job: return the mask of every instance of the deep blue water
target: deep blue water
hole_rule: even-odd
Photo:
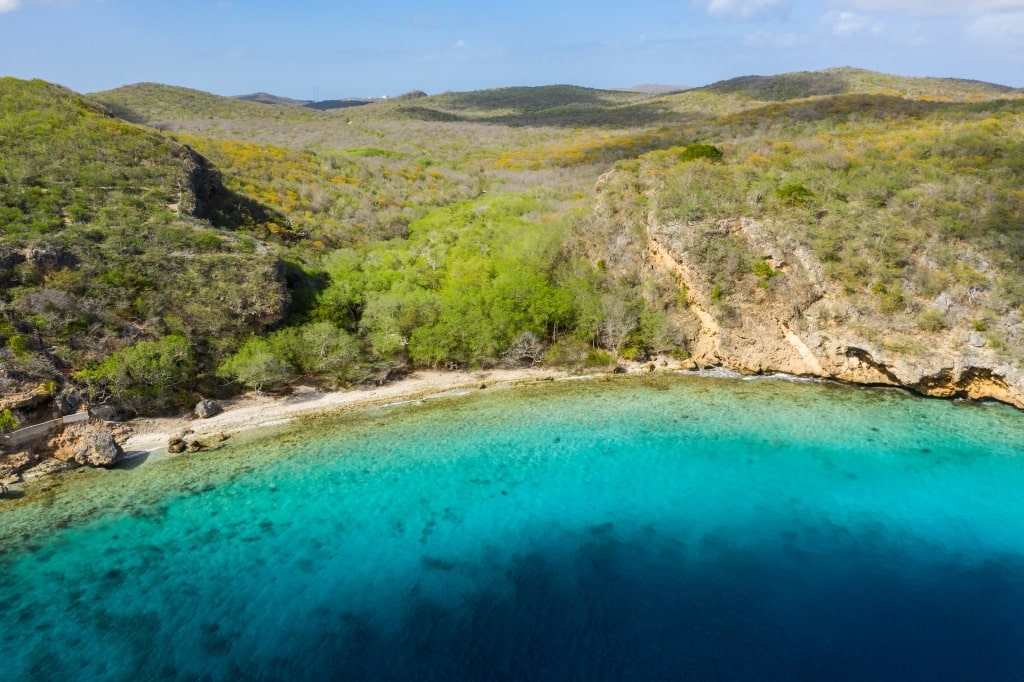
[[[524,680],[1024,680],[1024,414],[1005,407],[917,399],[901,393],[813,384],[666,377],[552,384],[448,398],[297,425],[234,443],[224,451],[152,461],[131,469],[66,477],[31,487],[24,498],[0,502],[0,674],[10,680]]]

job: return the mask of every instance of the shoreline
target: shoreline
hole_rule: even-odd
[[[410,403],[440,397],[455,391],[478,390],[557,380],[572,376],[564,370],[548,368],[526,368],[464,371],[419,370],[395,382],[376,387],[325,392],[308,386],[296,386],[290,395],[282,397],[251,392],[225,401],[216,401],[222,412],[205,419],[193,416],[133,419],[123,423],[132,433],[120,443],[128,459],[167,449],[170,439],[184,434],[196,440],[220,434],[225,435],[285,424],[296,419],[341,414],[352,411]]]
[[[315,419],[371,409],[414,403],[487,389],[503,388],[555,381],[577,381],[594,380],[613,374],[636,375],[678,373],[747,380],[767,378],[815,382],[819,381],[864,386],[853,382],[817,377],[798,377],[785,374],[749,375],[722,368],[695,369],[684,361],[676,361],[660,357],[656,361],[620,363],[613,372],[610,368],[595,368],[586,373],[553,367],[448,371],[428,369],[414,371],[405,377],[380,386],[327,391],[308,385],[294,385],[287,396],[251,392],[228,399],[215,401],[222,412],[204,419],[190,412],[173,417],[142,417],[118,423],[108,423],[124,453],[123,461],[141,459],[153,454],[175,457],[180,451],[169,451],[170,441],[179,439],[199,446],[200,450],[219,449],[221,443],[234,434],[283,425],[299,419]],[[66,466],[41,470],[41,466],[27,470],[19,481],[7,481],[13,491],[28,482],[79,468]],[[906,387],[889,386],[928,398]]]

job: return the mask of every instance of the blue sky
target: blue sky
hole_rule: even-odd
[[[399,0],[353,2],[249,0],[0,0],[0,75],[46,79],[85,93],[146,80],[186,86],[226,95],[265,91],[301,99],[393,95],[419,88],[430,93],[504,86],[567,83],[606,89],[644,83],[700,85],[740,75],[778,73],[846,65],[905,75],[953,76],[1024,86],[1024,0],[599,0],[570,4],[551,0],[414,2]]]

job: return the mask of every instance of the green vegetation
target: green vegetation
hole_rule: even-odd
[[[295,327],[290,327],[276,331],[266,337],[253,337],[247,340],[238,351],[224,362],[218,370],[220,375],[234,380],[257,391],[267,388],[275,388],[299,376],[316,376],[331,380],[338,385],[344,385],[355,376],[361,353],[358,341],[344,330],[329,322],[317,322]]]
[[[10,391],[19,383],[65,382],[69,373],[93,364],[137,341],[176,334],[200,351],[201,358],[177,394],[201,381],[203,372],[241,336],[282,321],[288,294],[277,256],[257,252],[250,241],[195,216],[218,211],[221,203],[234,206],[253,203],[222,188],[213,172],[188,148],[153,131],[113,119],[91,101],[52,84],[1,79],[0,87],[3,115],[0,119],[0,290],[0,343]],[[115,397],[131,398],[131,390],[108,374]],[[127,402],[150,408],[162,404],[132,399]],[[150,391],[153,396],[167,388],[162,384]]]
[[[0,432],[8,432],[17,429],[19,425],[19,421],[10,409],[6,408],[0,412]]]
[[[763,242],[803,250],[862,318],[925,334],[985,331],[990,349],[1020,359],[1014,321],[1024,305],[1023,99],[1015,90],[969,81],[901,78],[852,69],[741,78],[685,92],[653,95],[557,86],[409,97],[326,111],[266,96],[250,101],[146,83],[85,97],[47,83],[0,79],[0,357],[5,371],[0,388],[78,383],[95,400],[138,412],[177,409],[198,397],[241,389],[275,390],[299,379],[337,385],[380,381],[414,367],[554,364],[579,368],[666,353],[685,358],[693,332],[683,313],[700,298],[727,329],[743,306],[776,295],[806,300],[788,275],[790,264],[764,250]],[[649,230],[661,230],[703,278],[695,292],[651,266]]]
[[[322,114],[311,109],[289,103],[270,106],[262,102],[247,100],[243,98],[227,98],[196,90],[153,83],[139,83],[107,92],[96,93],[93,99],[103,103],[112,113],[125,120],[138,123],[149,123],[208,118],[259,119],[270,118],[293,122],[322,120]]]
[[[87,385],[92,403],[104,403],[110,398],[119,405],[135,411],[157,410],[185,402],[179,399],[179,393],[190,385],[195,371],[195,357],[188,341],[183,336],[169,335],[154,341],[142,341],[109,356],[104,361],[77,373],[76,378]]]

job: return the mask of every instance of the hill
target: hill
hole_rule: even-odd
[[[929,80],[936,89],[918,100],[884,94],[820,94],[727,114],[704,126],[705,139],[721,144],[718,153],[695,159],[692,146],[650,152],[620,163],[601,180],[595,233],[588,250],[621,276],[640,272],[647,283],[646,302],[670,312],[695,363],[761,373],[766,369],[870,383],[903,385],[931,395],[990,396],[1024,406],[1024,322],[1024,232],[1021,228],[1024,200],[1018,186],[1024,170],[1024,142],[1016,130],[1024,100],[996,98],[1013,92],[981,84]],[[836,87],[835,73],[773,78],[770,87],[814,84],[815,92]],[[765,81],[731,80],[728,95],[765,97]],[[680,306],[676,298],[681,287],[688,304]]]
[[[226,97],[188,88],[151,83],[139,83],[107,91],[92,93],[89,98],[101,103],[115,115],[127,121],[155,125],[177,121],[210,118],[296,121],[317,120],[316,112],[305,107],[283,102],[273,96],[272,106],[267,106],[259,101],[249,101],[242,98]]]
[[[203,379],[231,339],[276,325],[283,319],[289,302],[281,262],[252,241],[225,228],[265,216],[261,206],[227,191],[210,165],[191,149],[153,131],[114,119],[99,105],[65,89],[39,81],[26,82],[7,78],[1,80],[0,155],[0,260],[3,264],[0,294],[0,356],[4,369],[0,389],[6,395],[28,392],[43,402],[56,389],[72,388],[71,375],[138,342],[184,339],[188,344],[189,375],[144,393],[151,408],[174,403],[176,395],[204,386]],[[220,221],[225,206],[232,207],[229,220]],[[105,400],[101,390],[93,399]]]
[[[233,99],[248,101],[262,104],[299,107],[307,106],[312,102],[309,100],[298,100],[290,98],[278,96],[269,93],[261,92],[251,94],[234,96]]]
[[[974,81],[906,78],[844,68],[766,77],[745,77],[679,93],[645,94],[555,86],[413,96],[322,113],[288,103],[263,104],[165,86],[137,85],[85,98],[55,86],[9,82],[4,100],[3,185],[10,278],[4,290],[7,319],[5,362],[13,383],[52,380],[137,410],[140,386],[118,373],[133,362],[136,345],[182,336],[197,355],[178,399],[224,387],[281,387],[300,375],[332,384],[380,380],[418,366],[546,362],[581,367],[659,356],[698,366],[723,366],[747,372],[777,371],[903,386],[934,395],[987,396],[1024,406],[1024,253],[1020,92]],[[229,267],[271,283],[269,298],[223,288]],[[150,123],[148,129],[113,119],[109,111]],[[69,298],[52,305],[37,292],[52,290]],[[196,308],[183,317],[172,308],[183,299]],[[80,320],[71,310],[96,311]]]
[[[681,85],[651,84],[638,84],[621,89],[624,91],[645,94],[651,94],[655,95],[664,94],[670,94],[680,92],[691,89],[691,86]]]
[[[379,99],[347,98],[343,99],[314,101],[310,100],[297,100],[261,92],[248,95],[236,96],[232,98],[256,103],[280,106],[304,107],[316,110],[327,110],[367,105]]]
[[[642,125],[646,118],[640,115],[641,105],[651,97],[642,93],[594,89],[568,85],[532,87],[512,87],[460,93],[447,93],[419,99],[414,103],[395,109],[398,115],[427,121],[448,122],[474,122],[505,126],[593,126]]]
[[[1003,97],[1012,93],[1013,89],[1006,86],[964,79],[903,77],[847,67],[842,67],[812,72],[799,72],[768,76],[744,76],[714,83],[699,89],[704,91],[727,94],[740,94],[752,100],[768,102],[842,94],[879,94],[916,99],[934,98],[943,101],[977,101]]]

